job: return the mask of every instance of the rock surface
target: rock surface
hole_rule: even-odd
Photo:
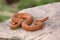
[[[30,31],[26,31],[21,28],[15,30],[11,30],[9,26],[9,23],[10,19],[2,23],[0,23],[0,40],[60,40],[60,2],[56,3],[51,3],[46,5],[34,7],[32,8],[25,9],[21,11],[18,12],[21,13],[19,12],[24,12],[31,13],[34,17],[35,19],[40,17],[41,18],[45,18],[43,17],[49,16],[49,18],[45,23],[44,28],[40,30],[31,32]]]

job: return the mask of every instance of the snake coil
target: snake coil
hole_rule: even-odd
[[[42,19],[38,19],[34,21],[34,25],[33,26],[29,26],[32,24],[33,20],[34,20],[32,15],[28,13],[22,13],[18,14],[13,15],[12,19],[11,17],[10,27],[11,29],[15,29],[21,26],[24,30],[31,31],[33,31],[38,30],[43,28],[43,22],[44,22],[49,18],[47,17],[46,17]]]

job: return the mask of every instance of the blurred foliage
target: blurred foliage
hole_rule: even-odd
[[[18,5],[17,9],[16,9],[12,7],[10,6],[12,5],[7,5],[5,2],[5,0],[0,0],[0,21],[3,21],[9,18],[10,18],[10,16],[14,13],[15,13],[20,10],[31,7],[39,6],[40,5],[44,5],[50,3],[56,2],[60,2],[60,0],[19,0],[18,4],[16,5]],[[5,13],[5,11],[6,11],[6,12]],[[10,15],[7,15],[8,14]]]
[[[60,2],[60,0],[40,0],[36,3],[39,7],[39,5],[42,5],[55,2]]]
[[[6,10],[14,13],[14,12],[18,11],[17,10],[13,8],[9,5],[6,4],[5,0],[0,0],[0,11],[6,11]]]
[[[7,16],[0,15],[0,22],[7,20],[7,19],[11,17]]]
[[[23,9],[36,6],[42,5],[55,2],[59,2],[60,0],[20,0],[19,3],[18,7],[19,9]]]
[[[20,9],[24,9],[29,7],[33,7],[36,6],[36,0],[20,0],[19,3],[18,8]]]
[[[16,10],[10,6],[8,6],[5,2],[5,0],[0,0],[0,22],[4,21],[8,19],[9,19],[12,14],[13,13],[18,11]]]

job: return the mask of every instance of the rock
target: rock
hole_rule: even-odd
[[[45,24],[43,29],[36,31],[30,32],[32,31],[26,31],[21,28],[15,30],[11,30],[9,26],[9,22],[11,18],[8,20],[2,23],[0,23],[0,40],[2,39],[7,40],[60,40],[60,2],[56,3],[52,3],[41,6],[39,6],[31,8],[25,9],[21,11],[20,11],[17,13],[24,12],[30,13],[34,16],[35,20],[37,18],[43,18],[47,16],[49,16],[49,19],[43,24]]]

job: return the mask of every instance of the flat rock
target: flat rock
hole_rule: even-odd
[[[15,30],[11,30],[10,28],[10,24],[9,26],[10,22],[9,24],[11,18],[8,20],[2,23],[0,23],[0,40],[60,40],[60,2],[56,3],[52,3],[40,6],[38,6],[31,8],[25,9],[21,11],[17,12],[19,13],[23,12],[27,13],[31,13],[35,19],[39,18],[43,18],[47,16],[49,16],[49,19],[45,22],[43,23],[45,24],[43,28],[43,29],[36,31],[30,32],[32,31],[26,31],[21,28]]]

